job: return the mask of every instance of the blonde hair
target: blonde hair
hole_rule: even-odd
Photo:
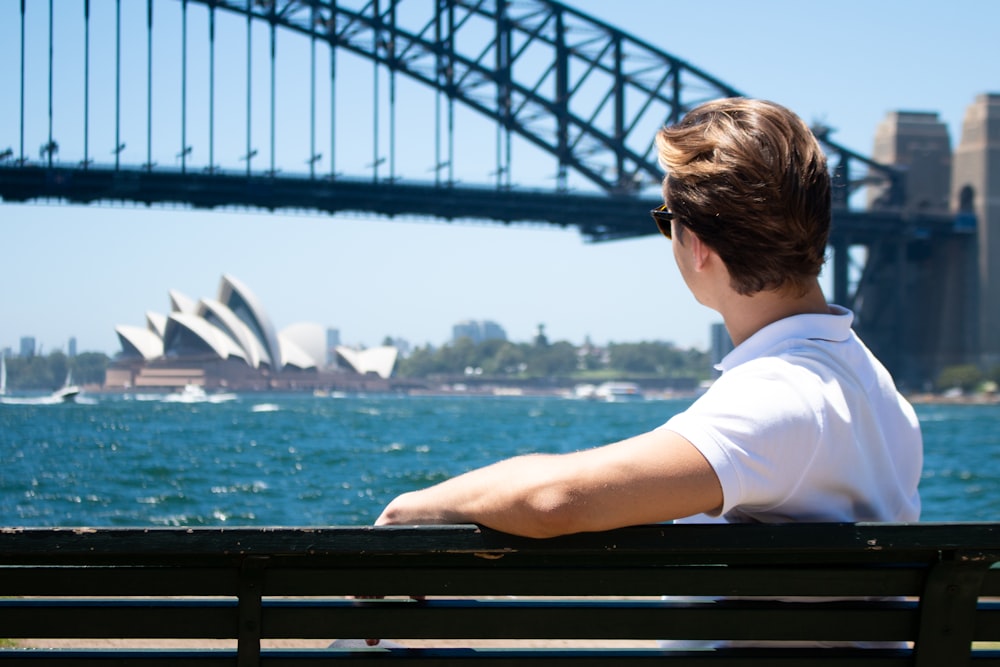
[[[680,224],[692,231],[721,257],[730,272],[733,287],[740,295],[793,286],[803,290],[818,275],[824,262],[831,217],[830,178],[824,153],[810,130],[796,114],[773,102],[740,98],[728,98],[702,104],[689,112],[677,125],[661,129],[656,138],[659,160],[666,173],[663,183],[664,200]]]

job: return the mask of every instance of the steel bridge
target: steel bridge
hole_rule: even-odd
[[[658,202],[661,176],[651,139],[657,129],[703,101],[742,93],[680,58],[552,0],[146,0],[80,0],[74,4],[22,0],[0,9],[0,53],[8,65],[0,77],[8,102],[0,112],[0,197],[9,202],[52,200],[74,203],[130,202],[144,205],[175,204],[201,208],[238,207],[335,213],[348,211],[394,216],[576,227],[587,241],[602,241],[655,233],[646,211]],[[886,295],[885,276],[896,281],[912,244],[955,234],[954,220],[944,215],[903,215],[904,173],[838,145],[824,128],[814,129],[831,159],[836,195],[832,240],[834,300],[857,310],[859,323],[893,368],[914,361],[896,343],[907,320],[906,300],[865,298],[865,291]],[[854,210],[848,203],[858,186],[883,183],[890,196],[878,211]],[[868,247],[868,262],[852,259],[851,246]],[[864,310],[872,300],[880,303],[878,319]]]

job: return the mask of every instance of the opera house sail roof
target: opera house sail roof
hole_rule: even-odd
[[[234,361],[251,369],[276,373],[288,370],[317,370],[324,366],[327,355],[324,327],[314,323],[297,323],[277,332],[259,299],[248,287],[231,275],[223,274],[217,297],[195,300],[174,289],[169,290],[170,312],[166,314],[150,311],[146,312],[146,326],[120,325],[115,328],[122,348],[120,359],[143,362],[172,361],[183,362]],[[360,375],[374,374],[386,380],[392,374],[398,351],[394,346],[360,350],[337,346],[337,358]]]
[[[278,335],[257,297],[242,283],[230,275],[222,275],[217,299],[205,298],[195,301],[175,290],[168,291],[172,311],[166,315],[154,312],[146,313],[146,328],[130,325],[119,325],[115,329],[122,347],[122,356],[150,361],[161,359],[205,358],[241,360],[254,369],[269,369],[280,372],[286,368],[305,370],[320,367],[325,359],[305,352],[295,334],[310,330],[300,324],[292,328],[290,333]],[[320,325],[311,325],[321,331]]]

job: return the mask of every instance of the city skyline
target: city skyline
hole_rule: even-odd
[[[145,309],[169,310],[166,292],[173,287],[196,298],[208,294],[221,272],[242,276],[269,306],[279,329],[304,320],[339,329],[345,345],[377,346],[387,336],[438,346],[449,340],[452,324],[467,319],[497,321],[514,341],[529,341],[538,323],[544,323],[550,339],[580,344],[588,337],[596,344],[658,340],[707,350],[711,326],[719,316],[693,302],[673,264],[669,243],[658,237],[586,245],[576,231],[368,218],[108,206],[99,207],[0,204],[0,240],[5,248],[5,290],[0,299],[0,348],[16,348],[21,336],[34,336],[45,351],[63,347],[75,336],[78,351],[118,352],[115,325],[144,323]],[[952,146],[958,145],[963,112],[979,93],[1000,91],[1000,76],[985,65],[1000,61],[1000,48],[993,34],[1000,6],[971,2],[825,2],[717,3],[712,10],[652,0],[634,0],[627,12],[596,0],[580,0],[569,5],[658,46],[749,95],[773,99],[792,108],[807,121],[831,124],[837,142],[870,156],[876,128],[888,112],[907,110],[937,112],[948,127]],[[0,151],[15,142],[9,127],[0,127]],[[6,90],[17,89],[16,70],[0,76]]]

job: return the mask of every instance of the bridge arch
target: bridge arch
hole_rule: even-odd
[[[245,3],[232,0],[190,0],[195,2],[299,32],[336,49],[342,48],[386,68],[391,77],[398,73],[436,90],[451,105],[457,102],[496,123],[501,134],[515,133],[557,158],[559,165],[558,188],[566,189],[566,172],[573,169],[605,193],[636,194],[642,182],[659,182],[660,175],[650,139],[658,126],[678,120],[688,109],[708,99],[739,94],[735,89],[681,59],[553,0],[496,0],[492,2],[452,2],[436,0],[420,3],[418,12],[399,0],[372,0],[355,9],[333,0],[304,3],[294,0],[265,0]],[[509,152],[505,164],[501,145],[496,172],[501,186],[510,175]]]
[[[143,30],[135,22],[124,29],[146,53],[122,52],[122,3],[118,0],[80,0],[84,16],[83,151],[53,134],[53,23],[65,23],[68,12],[48,16],[48,68],[36,62],[28,80],[48,78],[48,133],[44,133],[41,103],[25,112],[25,15],[43,16],[44,6],[21,4],[20,146],[0,152],[0,165],[32,162],[25,149],[26,115],[34,130],[27,144],[41,145],[38,162],[49,168],[77,161],[84,171],[95,163],[88,136],[98,124],[107,136],[107,116],[114,116],[114,135],[91,143],[113,144],[114,171],[164,171],[168,159],[161,147],[173,140],[154,135],[153,118],[179,128],[176,156],[181,171],[238,173],[241,168],[217,164],[216,149],[222,126],[231,140],[244,124],[246,139],[239,159],[248,178],[297,173],[275,160],[276,145],[286,154],[292,122],[276,123],[276,51],[279,32],[303,36],[310,46],[309,101],[297,100],[298,107],[309,107],[309,146],[295,148],[305,157],[310,178],[338,179],[336,135],[358,130],[337,128],[338,101],[330,99],[328,174],[319,173],[316,163],[324,157],[316,145],[317,88],[316,49],[323,46],[329,52],[331,98],[336,95],[337,55],[345,52],[374,64],[371,171],[374,183],[396,182],[396,80],[398,76],[437,96],[433,132],[434,159],[431,167],[435,188],[456,184],[454,118],[456,105],[496,127],[492,188],[499,191],[515,188],[514,174],[533,160],[512,156],[512,137],[535,148],[556,163],[555,193],[581,189],[609,195],[617,201],[656,200],[661,175],[650,140],[662,124],[675,122],[696,104],[718,97],[740,95],[737,90],[678,57],[554,0],[187,0],[153,0],[125,5],[134,18],[144,10]],[[163,24],[164,6],[182,14],[181,26],[165,40],[180,42],[180,62],[168,76],[180,79],[180,105],[154,103],[154,6],[157,24]],[[216,16],[221,13],[237,24],[245,18],[246,62],[245,119],[241,119],[238,99],[222,113],[216,109],[220,97],[240,97],[234,84],[224,90],[218,79],[242,79],[238,54],[223,78],[216,76]],[[874,177],[895,179],[894,171],[834,144],[823,127],[816,134],[838,158],[834,171],[844,209],[851,190]],[[198,127],[201,156],[207,143],[207,163],[192,160],[191,120],[205,124],[203,109],[188,113],[189,76],[207,92],[207,130]],[[116,42],[114,61],[90,64],[91,40],[91,11],[100,16],[94,23],[114,33],[102,40]],[[141,165],[127,164],[121,124],[132,123],[127,150],[134,156],[138,116],[146,117],[145,158]],[[114,70],[114,88],[91,92],[91,69]],[[143,54],[148,75],[122,90],[123,60],[137,70]],[[188,29],[189,6],[207,16],[207,41]],[[138,200],[153,203],[178,185],[173,182]],[[268,54],[251,53],[251,37],[260,48],[259,31],[270,41]],[[99,97],[114,97],[114,107],[89,115]],[[380,78],[388,76],[389,101],[379,100]],[[608,221],[584,233],[609,238]],[[41,48],[30,44],[28,60],[45,61]],[[146,87],[145,113],[135,113],[142,105],[136,88]],[[269,96],[269,110],[254,109],[260,95]],[[268,153],[262,142],[270,143],[270,167],[256,168]],[[270,208],[285,204],[289,196],[277,202],[245,202]],[[14,200],[39,195],[4,192],[0,194]],[[262,93],[258,80],[270,74],[269,91]],[[195,205],[224,205],[232,202],[188,200]],[[260,115],[270,116],[270,130],[261,130]],[[378,143],[387,134],[388,158]],[[380,113],[388,116],[388,129],[380,128]],[[305,207],[333,211],[332,207],[311,203]],[[132,110],[122,114],[123,97]],[[7,56],[17,58],[8,41]],[[539,218],[564,225],[563,219]],[[861,164],[861,174],[847,162]]]

